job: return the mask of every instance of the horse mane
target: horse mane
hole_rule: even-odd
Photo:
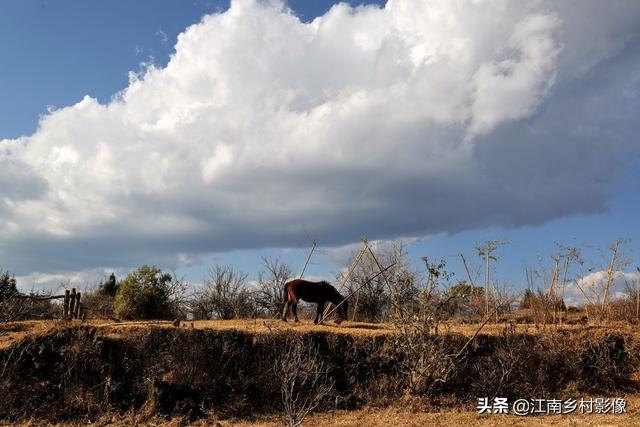
[[[332,285],[327,281],[323,280],[319,282],[321,285],[326,286],[329,290],[336,298],[336,299],[343,300],[344,298],[340,292]]]
[[[348,302],[344,296],[332,285],[325,281],[319,282],[324,286],[326,286],[329,292],[332,294],[333,300],[328,300],[335,305],[341,305],[338,308],[338,313],[345,321],[347,318]]]

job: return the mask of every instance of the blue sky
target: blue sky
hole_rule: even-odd
[[[34,132],[40,115],[46,113],[48,105],[66,106],[77,102],[88,94],[106,103],[114,94],[128,85],[128,71],[139,70],[141,62],[152,60],[159,65],[166,65],[178,35],[188,26],[196,23],[206,14],[227,9],[230,2],[197,0],[191,1],[174,0],[140,1],[133,2],[118,0],[107,3],[95,0],[81,1],[70,0],[52,1],[40,0],[9,1],[0,4],[0,54],[5,65],[0,68],[0,77],[4,102],[0,103],[0,126],[3,138],[13,138]],[[310,20],[326,12],[334,2],[321,0],[299,1],[287,2],[301,19]],[[384,4],[382,1],[350,2],[354,5],[365,4]]]
[[[475,264],[474,245],[488,239],[505,239],[496,276],[503,282],[523,286],[525,266],[550,261],[556,242],[603,248],[618,237],[632,238],[627,250],[638,263],[640,180],[636,117],[639,112],[637,67],[640,56],[633,42],[640,36],[631,3],[620,2],[620,10],[603,14],[601,27],[590,30],[587,24],[598,3],[589,4],[584,19],[570,18],[571,4],[522,12],[509,10],[499,19],[484,10],[450,10],[444,3],[412,2],[383,11],[384,2],[363,2],[379,7],[331,9],[331,1],[290,1],[286,3],[304,24],[321,17],[317,28],[288,21],[282,8],[238,2],[236,22],[231,20],[228,1],[20,1],[2,1],[0,10],[0,137],[13,171],[0,180],[8,194],[27,194],[6,205],[20,208],[0,211],[10,226],[0,247],[0,265],[22,277],[24,288],[51,284],[38,277],[70,277],[87,281],[109,267],[124,271],[143,261],[174,269],[198,282],[212,262],[231,263],[255,276],[262,256],[281,257],[299,270],[308,251],[307,231],[322,246],[309,269],[309,275],[329,277],[341,266],[334,255],[364,234],[376,239],[412,238],[407,250],[418,267],[422,256],[445,258],[459,277],[464,275],[457,253],[463,252]],[[97,177],[91,154],[131,136],[130,128],[112,137],[101,131],[133,117],[140,117],[136,132],[150,132],[159,157],[180,158],[185,172],[166,172],[160,184],[135,168],[140,162],[120,163],[132,186],[115,195],[117,166]],[[231,92],[235,99],[202,114],[196,123],[160,130],[157,119],[186,120],[180,114],[210,102],[198,95],[226,79],[231,82],[210,97],[214,105]],[[274,103],[308,115],[308,122],[298,116],[282,119],[286,131],[276,127],[280,114],[263,120],[260,114]],[[309,123],[317,127],[319,151],[301,151],[309,136],[279,144],[279,133],[307,135]],[[281,157],[309,163],[312,167],[277,175],[287,164],[270,169],[264,164]],[[158,111],[176,106],[152,98],[165,90],[181,109],[149,120],[145,106]],[[173,71],[167,68],[179,34],[195,23],[200,25],[185,37]],[[119,119],[94,119],[111,102],[129,108]],[[40,173],[38,160],[47,156],[72,163]],[[194,185],[188,170],[202,168],[203,188],[182,198]],[[228,172],[226,159],[263,151],[264,157],[244,158],[237,169]],[[78,117],[64,118],[65,108],[79,104],[87,94],[91,97]],[[239,104],[241,97],[276,100],[251,112],[252,104]],[[131,70],[148,93],[136,101]],[[322,103],[336,118],[312,120]],[[186,138],[201,141],[183,153],[174,149]],[[296,61],[279,56],[278,44],[287,45]],[[296,40],[314,32],[316,38],[300,48]],[[111,205],[104,217],[87,206]],[[277,35],[266,46],[257,40],[270,31]],[[41,214],[53,220],[46,227],[31,218]],[[90,170],[87,175],[67,176],[68,168]],[[80,198],[61,209],[71,196],[55,199],[54,194],[68,194]],[[177,212],[163,212],[172,202],[186,206]],[[121,148],[144,143],[146,136],[137,136]],[[512,62],[502,60],[509,51],[518,51]],[[201,65],[206,78],[189,74]],[[400,85],[408,92],[398,96],[391,88]],[[531,40],[548,50],[539,56]],[[256,143],[253,125],[266,140]],[[40,118],[49,116],[48,124],[37,130]],[[390,164],[391,174],[373,174]],[[183,236],[181,217],[191,222]],[[364,79],[372,66],[377,80]],[[209,13],[221,17],[198,24]],[[20,153],[20,136],[30,148]],[[206,124],[214,116],[226,125]],[[120,203],[132,203],[132,209],[122,212]],[[257,203],[243,199],[254,191]],[[368,49],[378,49],[370,63]],[[527,167],[529,159],[544,166]],[[473,87],[457,90],[472,79]],[[200,156],[212,156],[202,165]]]

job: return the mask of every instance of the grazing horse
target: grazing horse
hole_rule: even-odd
[[[326,303],[330,302],[337,306],[342,303],[337,310],[339,317],[335,321],[337,325],[347,318],[348,303],[342,295],[331,285],[327,281],[314,282],[301,279],[296,279],[286,283],[284,291],[286,300],[282,316],[282,320],[286,322],[290,306],[295,318],[295,322],[299,322],[297,314],[297,304],[300,299],[307,302],[318,304],[316,317],[314,323],[322,321],[323,312]]]

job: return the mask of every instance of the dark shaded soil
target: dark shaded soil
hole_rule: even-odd
[[[411,373],[406,372],[408,354],[401,341],[393,336],[355,336],[323,332],[298,334],[293,333],[253,334],[245,332],[153,327],[130,329],[108,334],[92,325],[57,329],[48,335],[28,337],[0,352],[0,420],[39,419],[49,421],[76,419],[91,420],[109,411],[125,412],[133,410],[151,415],[185,415],[195,420],[206,411],[214,411],[222,416],[247,417],[280,411],[280,380],[274,368],[278,356],[293,338],[303,340],[309,346],[317,346],[335,382],[334,394],[324,402],[325,408],[353,409],[365,405],[385,405],[407,396]],[[577,392],[605,394],[639,389],[632,379],[639,366],[640,346],[632,335],[620,333],[598,334],[574,331],[544,335],[506,334],[502,336],[478,336],[455,361],[453,370],[444,382],[435,381],[413,398],[432,405],[476,402],[477,396],[528,397],[558,397]],[[451,334],[425,338],[427,345],[449,350],[447,355],[457,355],[468,339],[464,336]],[[430,367],[430,360],[422,360],[420,366]]]

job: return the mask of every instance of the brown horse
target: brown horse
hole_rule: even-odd
[[[316,317],[314,323],[322,321],[325,304],[330,302],[337,306],[337,312],[339,316],[335,321],[338,325],[347,318],[348,303],[342,295],[331,285],[327,281],[314,282],[301,279],[296,279],[285,283],[285,296],[286,300],[282,316],[282,320],[286,322],[290,306],[294,314],[295,322],[299,322],[297,314],[297,304],[300,299],[307,302],[318,304]]]

